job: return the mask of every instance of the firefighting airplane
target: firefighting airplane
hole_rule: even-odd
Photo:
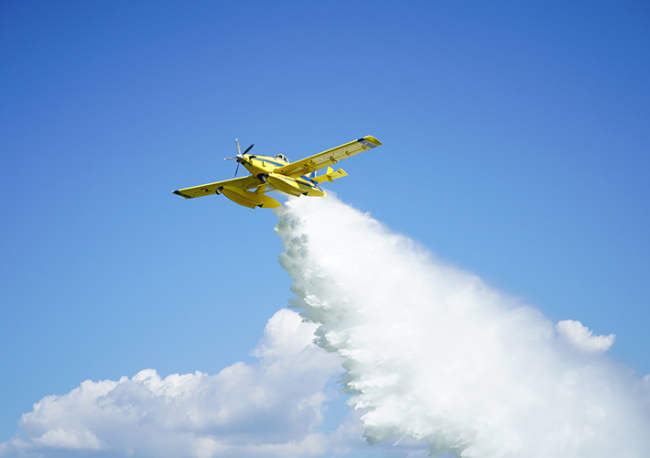
[[[330,166],[346,158],[383,144],[372,136],[367,136],[340,146],[292,163],[284,155],[279,154],[274,157],[247,154],[254,145],[249,146],[242,154],[236,138],[238,155],[224,160],[235,159],[238,163],[235,176],[241,163],[252,175],[173,191],[173,193],[188,199],[214,194],[222,194],[239,205],[251,208],[273,208],[281,206],[278,201],[265,193],[275,190],[294,196],[326,196],[325,191],[318,185],[326,181],[331,181],[348,175],[343,169],[334,171]],[[315,171],[328,167],[325,175],[317,176]]]

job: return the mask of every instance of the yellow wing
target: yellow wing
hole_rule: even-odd
[[[173,193],[181,196],[187,199],[216,194],[218,189],[223,187],[234,188],[245,190],[257,187],[261,185],[261,181],[252,176],[246,176],[248,177],[235,178],[188,188],[173,191]]]
[[[289,164],[280,168],[274,170],[274,172],[295,178],[332,165],[346,158],[357,154],[372,148],[383,145],[374,136],[367,136],[340,146]]]

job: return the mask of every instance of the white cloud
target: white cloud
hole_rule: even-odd
[[[318,324],[319,345],[344,357],[344,379],[351,396],[350,405],[364,413],[361,417],[367,438],[377,441],[395,441],[410,437],[430,444],[433,453],[451,450],[464,458],[544,458],[567,455],[574,458],[622,456],[639,458],[650,456],[650,392],[648,385],[597,352],[576,352],[560,340],[568,335],[577,343],[602,350],[613,341],[613,337],[592,337],[584,327],[560,325],[561,338],[552,323],[535,310],[497,292],[472,275],[439,262],[408,239],[390,232],[375,220],[330,197],[326,199],[292,199],[277,212],[280,218],[276,231],[282,238],[286,250],[280,261],[295,281],[291,289],[299,296],[292,301],[303,316]],[[574,333],[564,333],[565,327]]]
[[[33,442],[39,446],[45,447],[78,450],[76,449],[93,450],[100,450],[106,447],[92,432],[85,429],[80,429],[76,431],[67,430],[60,428],[55,429],[50,429],[41,436],[33,439]]]
[[[253,353],[260,361],[250,366],[240,362],[224,369],[217,376],[199,372],[162,378],[152,369],[143,370],[131,378],[123,377],[118,381],[86,381],[68,394],[47,396],[35,405],[33,411],[23,415],[17,436],[0,447],[0,456],[55,456],[65,450],[67,456],[84,456],[90,451],[103,450],[102,456],[183,457],[302,457],[319,456],[327,450],[329,438],[317,429],[323,418],[322,410],[327,399],[323,388],[330,377],[340,371],[340,358],[313,345],[315,325],[304,323],[296,313],[282,309],[269,320],[263,338]]]
[[[569,320],[564,320],[556,323],[556,328],[559,334],[566,340],[576,347],[582,350],[594,352],[606,352],[614,343],[615,339],[615,335],[611,334],[607,336],[603,335],[594,336],[592,331],[590,330],[579,321]]]

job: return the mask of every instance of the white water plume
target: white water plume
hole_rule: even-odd
[[[282,237],[286,252],[279,257],[282,265],[294,279],[292,306],[299,310],[304,318],[318,324],[317,345],[345,357],[343,385],[351,395],[349,406],[363,411],[362,421],[369,442],[413,437],[430,445],[432,454],[450,451],[461,457],[483,458],[538,457],[650,457],[650,392],[648,381],[635,378],[632,372],[602,355],[615,337],[595,336],[578,321],[561,324],[558,329],[537,310],[490,288],[477,277],[442,263],[406,237],[394,234],[373,219],[331,197],[327,199],[292,199],[278,211],[279,221],[276,231]]]

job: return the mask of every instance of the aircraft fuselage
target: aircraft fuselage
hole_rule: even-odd
[[[273,172],[289,163],[279,158],[245,154],[242,159],[237,159],[249,172],[263,183],[267,183],[271,185],[275,188],[285,193],[295,196],[305,195],[310,196],[325,196],[325,193],[318,184],[305,175],[295,178]]]

